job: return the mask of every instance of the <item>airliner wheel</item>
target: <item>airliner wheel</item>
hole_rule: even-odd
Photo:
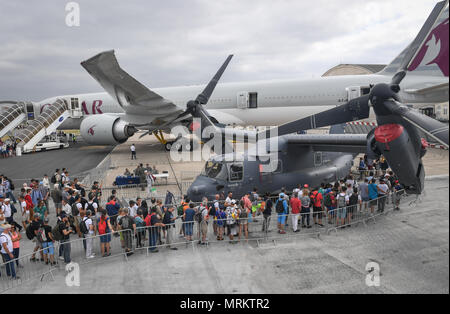
[[[166,151],[170,151],[172,147],[173,143],[174,142],[167,142],[164,146]]]

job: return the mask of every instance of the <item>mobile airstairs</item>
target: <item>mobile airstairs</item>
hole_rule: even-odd
[[[28,121],[28,126],[25,128],[18,131],[15,136],[15,140],[17,144],[16,153],[19,157],[22,153],[33,152],[36,146],[44,137],[56,132],[57,128],[68,118],[70,117],[70,112],[68,104],[64,99],[58,99],[50,106],[46,106],[42,113],[35,119]]]

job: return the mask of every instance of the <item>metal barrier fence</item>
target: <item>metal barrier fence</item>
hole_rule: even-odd
[[[141,252],[148,253],[155,252],[157,248],[195,247],[195,243],[203,243],[207,246],[212,244],[256,241],[258,245],[267,241],[275,241],[290,238],[299,238],[307,236],[318,237],[322,234],[328,234],[332,231],[358,224],[365,225],[369,222],[399,206],[401,200],[409,196],[403,191],[398,191],[358,205],[334,209],[333,208],[315,211],[310,208],[299,214],[282,214],[272,213],[269,217],[259,212],[251,213],[248,218],[236,218],[215,219],[211,217],[207,221],[182,221],[181,216],[175,217],[173,224],[165,226],[155,226],[139,227],[134,230],[127,230],[115,231],[110,234],[110,250],[111,256],[123,255],[128,258],[125,249],[129,249],[128,253]],[[8,263],[0,264],[0,292],[16,287],[21,284],[36,278],[43,278],[47,275],[53,278],[52,272],[65,269],[61,265],[61,261],[56,258],[60,249],[65,244],[57,243],[54,249],[56,265],[46,264],[29,260],[34,254],[28,254]],[[67,242],[70,247],[70,255],[71,261],[81,264],[98,261],[103,261],[100,239],[102,235],[92,236],[92,251],[97,257],[87,258],[85,249],[86,239],[80,238]],[[20,279],[12,280],[8,269],[9,264],[18,262],[21,267],[15,269]],[[35,255],[39,258],[44,253],[44,249],[39,249]],[[296,225],[298,231],[294,232]],[[116,216],[110,219],[115,220]],[[283,230],[280,234],[279,229]]]
[[[109,153],[98,166],[88,171],[87,173],[79,174],[79,176],[84,176],[84,177],[81,183],[86,186],[91,186],[95,180],[101,184],[102,184],[106,183],[104,182],[107,172],[111,167],[111,156]]]
[[[19,286],[34,279],[40,279],[41,281],[47,276],[53,279],[53,272],[65,271],[65,261],[60,259],[60,256],[64,257],[65,250],[70,258],[70,262],[75,262],[79,264],[85,264],[90,262],[101,261],[107,258],[123,255],[127,258],[127,255],[124,249],[123,240],[126,237],[132,237],[131,231],[120,231],[112,232],[106,235],[98,235],[84,238],[80,238],[65,242],[59,241],[55,241],[52,249],[40,248],[34,253],[30,253],[5,263],[0,264],[0,293]],[[102,257],[102,248],[101,237],[110,239],[108,252],[108,256]],[[89,258],[86,255],[86,247],[88,241],[92,241],[92,253],[97,257]],[[56,264],[52,265],[50,262],[47,264],[42,261],[45,253],[50,261],[50,252],[53,251],[54,260]],[[36,261],[31,260],[32,256],[36,258]],[[104,244],[105,250],[108,245]],[[12,263],[15,267],[10,267]],[[12,276],[15,272],[16,276]]]

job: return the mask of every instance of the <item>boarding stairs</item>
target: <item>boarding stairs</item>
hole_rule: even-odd
[[[5,135],[14,130],[22,123],[27,119],[26,108],[26,103],[16,103],[7,108],[4,112],[0,114],[0,138],[4,137]]]
[[[57,129],[66,119],[70,117],[70,112],[68,104],[64,99],[57,99],[51,106],[47,106],[41,114],[34,120],[29,121],[29,125],[24,129],[20,130],[16,135],[17,146],[16,153],[19,157],[23,152],[32,152],[37,144],[46,136],[50,135],[57,130]]]

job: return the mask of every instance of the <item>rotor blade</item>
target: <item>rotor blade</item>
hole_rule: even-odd
[[[215,88],[219,80],[227,67],[233,56],[234,55],[229,55],[222,66],[221,67],[205,88],[196,98],[196,102],[202,104],[207,104],[207,103]]]
[[[400,64],[398,71],[394,76],[392,80],[391,84],[398,84],[402,81],[406,74],[407,73],[399,74],[403,72],[406,72],[410,64],[410,63],[417,54],[420,48],[426,39],[431,30],[441,13],[446,7],[447,1],[442,1],[437,3],[428,18],[415,38],[411,44]]]
[[[423,114],[416,112],[410,108],[398,104],[390,101],[386,101],[384,105],[393,113],[402,116],[406,120],[415,126],[426,134],[447,148],[449,148],[449,126]]]
[[[370,108],[368,104],[369,100],[369,95],[365,95],[351,100],[345,104],[329,110],[324,111],[314,115],[288,123],[278,127],[278,134],[275,136],[280,136],[293,133],[300,131],[334,125],[352,121],[364,119],[369,117]],[[270,130],[269,130],[258,133],[257,138],[263,137],[265,132],[265,138],[271,138]]]

